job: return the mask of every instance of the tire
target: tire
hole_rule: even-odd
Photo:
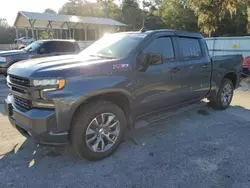
[[[224,78],[222,81],[222,82],[217,95],[215,100],[211,100],[210,103],[211,106],[215,109],[223,110],[229,107],[232,100],[234,91],[234,87],[232,81],[230,79]]]
[[[73,118],[72,125],[70,132],[70,142],[72,146],[76,152],[79,156],[86,159],[95,161],[100,160],[107,157],[113,153],[119,145],[124,136],[126,125],[126,119],[124,113],[121,108],[113,103],[106,101],[99,101],[95,102],[91,102],[84,105],[79,108]],[[110,121],[109,126],[104,126]]]

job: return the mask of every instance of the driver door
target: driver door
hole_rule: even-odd
[[[172,103],[169,99],[171,92],[169,92],[171,89],[171,70],[169,67],[176,61],[176,57],[175,48],[173,44],[174,39],[170,36],[163,36],[155,39],[144,49],[142,53],[154,53],[161,54],[163,59],[163,63],[159,65],[150,65],[145,72],[137,71],[135,78],[135,92],[134,94],[136,99],[135,110],[137,116],[147,114],[164,108],[172,105]]]

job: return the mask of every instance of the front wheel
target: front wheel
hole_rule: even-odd
[[[106,101],[96,101],[98,102],[91,103],[81,107],[80,108],[74,117],[72,127],[70,133],[70,137],[71,143],[76,152],[82,157],[91,160],[99,160],[104,158],[108,156],[113,153],[118,146],[122,139],[125,131],[126,121],[124,113],[121,108],[114,104],[110,102]]]
[[[211,100],[210,102],[212,107],[216,109],[220,109],[222,110],[228,108],[232,100],[234,91],[234,87],[232,81],[226,78],[222,80],[221,88],[220,86],[217,96],[215,100]]]

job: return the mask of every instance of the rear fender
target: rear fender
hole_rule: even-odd
[[[218,92],[222,82],[222,80],[230,74],[235,74],[237,78],[236,77],[236,81],[235,88],[237,88],[239,84],[240,78],[241,73],[235,73],[235,71],[231,70],[229,70],[223,73],[224,74],[219,73],[215,73],[213,70],[213,73],[211,83],[211,89],[207,97],[209,101],[210,100],[215,100],[217,97]]]

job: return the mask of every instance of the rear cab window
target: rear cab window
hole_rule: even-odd
[[[74,44],[75,49],[75,53],[79,53],[80,51],[79,45],[78,45],[76,41]]]
[[[180,37],[178,37],[178,45],[180,50],[183,57],[183,59],[194,59],[202,57],[202,51],[199,39],[197,38]]]
[[[75,52],[75,48],[74,43],[65,41],[57,41],[56,44],[56,52],[61,52],[68,53],[66,52],[70,53]]]

